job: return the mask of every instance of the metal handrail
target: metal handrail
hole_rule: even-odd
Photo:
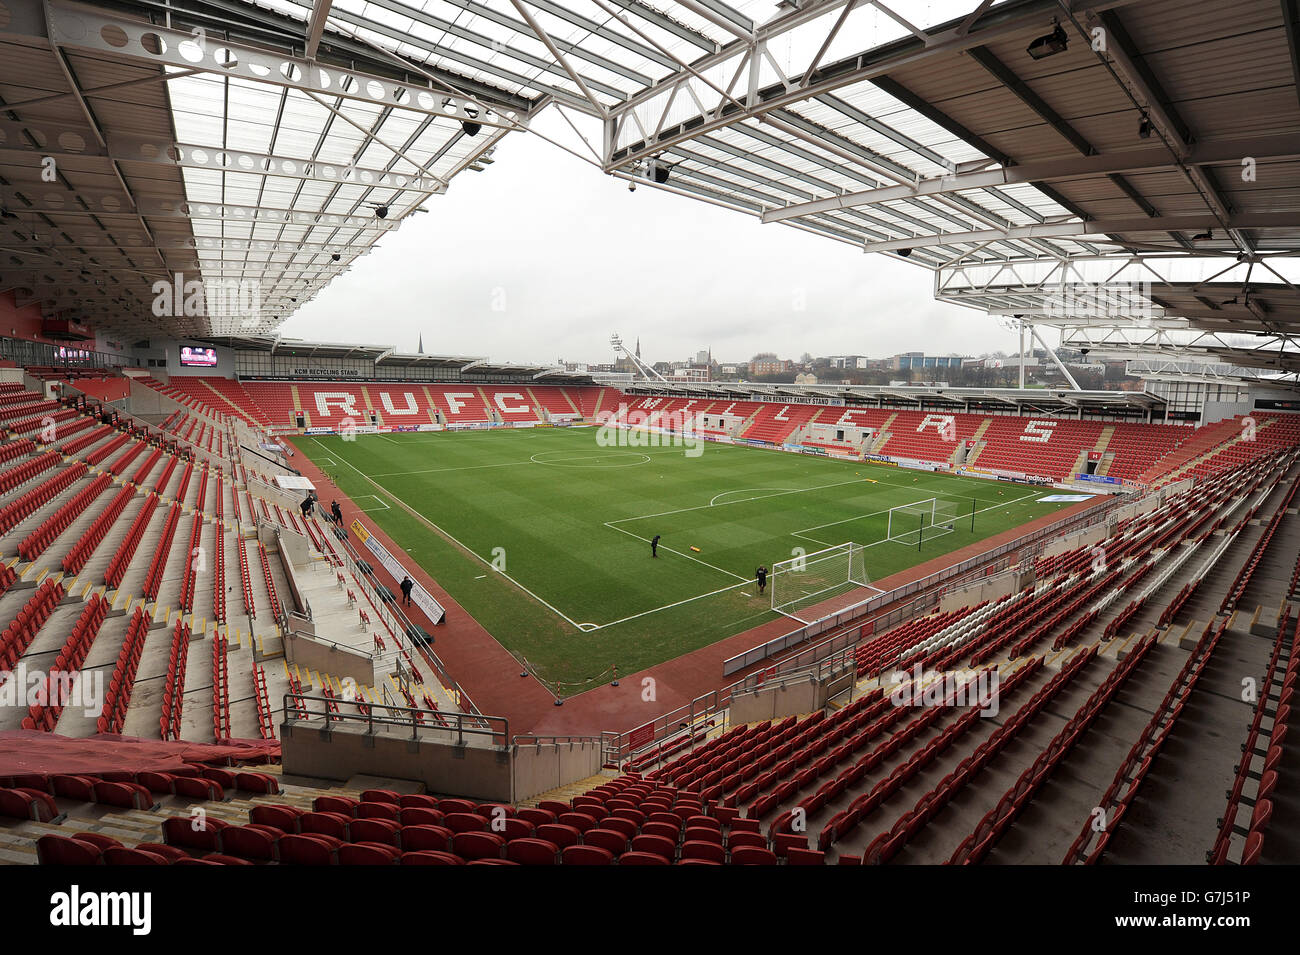
[[[526,733],[512,736],[510,742],[511,747],[524,746],[561,745],[579,743],[594,743],[599,744],[602,740],[602,736],[584,735],[548,735]]]
[[[365,724],[367,733],[373,735],[376,726],[410,727],[412,739],[419,739],[419,730],[455,732],[458,745],[464,745],[466,735],[488,738],[493,746],[507,747],[511,741],[508,718],[402,706],[388,703],[363,703],[334,696],[287,692],[282,696],[283,723],[323,719],[328,730],[333,723]],[[364,707],[366,712],[332,712],[330,704],[337,706],[341,704]],[[318,713],[306,704],[321,703]],[[386,711],[386,715],[377,715],[380,710]]]

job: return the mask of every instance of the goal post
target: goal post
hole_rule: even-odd
[[[951,533],[955,530],[957,515],[957,506],[955,501],[943,498],[933,497],[924,500],[890,508],[888,514],[886,540],[918,547],[925,541]]]
[[[807,608],[842,596],[860,588],[874,589],[866,572],[865,549],[860,543],[848,542],[808,554],[798,554],[791,559],[773,564],[768,579],[773,611],[802,620],[799,614]]]

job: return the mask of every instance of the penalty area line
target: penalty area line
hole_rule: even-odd
[[[754,582],[750,580],[743,580],[739,583],[702,594],[697,595],[606,623],[594,626],[590,625],[585,625],[584,629],[596,631],[620,624],[692,602],[710,597],[746,586]]]
[[[718,572],[746,583],[749,579],[704,561],[661,544],[660,548],[668,552],[700,564]],[[610,522],[604,522],[606,526],[648,544],[650,543],[650,539],[635,534],[630,531],[616,526]]]

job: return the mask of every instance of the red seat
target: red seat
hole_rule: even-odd
[[[402,826],[423,825],[441,825],[445,817],[440,810],[424,807],[407,807],[399,810],[399,821]]]
[[[172,863],[184,858],[189,858],[188,854],[181,848],[158,843],[142,843],[135,846],[137,850],[144,851],[161,856]]]
[[[492,821],[490,825],[491,830],[501,835],[508,841],[519,838],[531,836],[535,829],[534,823],[518,818],[505,818]]]
[[[57,805],[52,797],[46,794],[24,789],[0,789],[0,816],[44,822],[51,821],[60,815]]]
[[[368,843],[357,844],[346,844],[338,848],[337,858],[340,865],[394,865],[402,855],[395,847]]]
[[[332,812],[351,817],[356,815],[357,800],[340,796],[318,796],[313,801],[312,806],[314,811],[321,812]]]
[[[229,825],[221,820],[213,818],[200,820],[187,817],[170,817],[163,821],[163,834],[165,844],[212,852],[217,850],[218,832]]]
[[[742,847],[767,848],[767,840],[761,835],[757,833],[743,832],[733,832],[728,835],[727,846],[732,850]]]
[[[235,775],[235,786],[240,791],[261,794],[278,794],[280,790],[276,778],[272,775],[264,773],[248,772],[240,772]]]
[[[436,825],[419,825],[403,827],[400,831],[400,846],[405,851],[419,851],[428,850],[444,852],[451,851],[452,839],[455,834],[448,828]]]
[[[500,836],[490,832],[459,832],[452,839],[452,852],[468,860],[491,858],[500,858],[506,841]]]
[[[360,798],[360,802],[374,802],[389,803],[395,805],[400,805],[400,799],[399,794],[391,790],[375,789],[362,791]]]
[[[547,810],[538,808],[522,808],[517,811],[517,818],[531,822],[536,826],[554,822],[556,818],[555,814]]]
[[[823,851],[794,847],[786,850],[787,865],[825,865],[825,855]]]
[[[369,842],[390,846],[395,848],[400,845],[400,826],[395,822],[384,819],[356,819],[348,827],[350,841],[358,843]]]
[[[153,806],[151,795],[148,790],[138,784],[119,782],[101,782],[94,783],[92,789],[96,803],[128,809],[150,810]]]
[[[137,774],[137,783],[144,786],[151,792],[157,794],[172,794],[175,777],[169,773],[143,771]]]
[[[98,847],[102,852],[109,848],[121,846],[121,842],[114,837],[99,833],[95,833],[84,832],[74,834],[74,838]]]
[[[237,788],[236,783],[236,774],[228,770],[210,767],[206,767],[201,770],[201,778],[210,780],[216,783],[224,790],[233,790]]]
[[[297,821],[302,812],[291,807],[272,805],[257,805],[250,810],[250,821],[255,824],[271,827],[286,833],[294,833],[298,832]]]
[[[210,800],[219,801],[224,799],[224,789],[218,782],[202,777],[177,777],[174,781],[173,790],[174,794],[181,797],[203,800]]]
[[[1241,860],[1240,865],[1254,865],[1258,864],[1262,853],[1263,839],[1263,834],[1259,832],[1253,832],[1248,836]]]
[[[56,774],[48,777],[53,794],[57,797],[72,799],[87,802],[94,802],[94,781],[91,777],[63,774]]]
[[[506,847],[506,858],[523,865],[554,865],[558,864],[559,849],[555,844],[542,839],[527,837],[511,840]]]
[[[690,859],[703,859],[721,864],[725,861],[725,852],[720,843],[700,841],[687,841],[682,845],[681,854],[683,860]]]
[[[670,840],[675,844],[680,834],[680,830],[675,826],[659,822],[647,822],[641,828],[641,834],[661,836]]]
[[[287,834],[278,842],[279,859],[282,864],[295,865],[332,865],[335,860],[335,850],[323,841],[304,835]]]
[[[618,832],[625,836],[629,840],[636,835],[638,830],[636,825],[630,820],[614,816],[610,816],[601,821],[600,828]]]
[[[391,803],[369,802],[363,802],[356,806],[354,816],[359,819],[378,819],[394,821],[399,820],[401,811],[399,807]]]
[[[457,833],[463,832],[486,831],[488,827],[488,820],[474,813],[458,812],[451,812],[444,817],[443,825]]]
[[[577,829],[581,832],[598,827],[598,821],[591,816],[585,813],[575,811],[565,813],[556,819],[559,824],[567,825]]]
[[[433,851],[422,851],[404,852],[400,858],[400,864],[405,865],[462,865],[466,862],[457,856],[447,852]]]
[[[253,863],[247,860],[221,854],[213,853],[200,858],[188,858],[177,860],[174,865],[190,865],[197,864],[226,866],[231,865],[252,865]]]
[[[274,860],[277,840],[264,829],[250,826],[230,826],[220,832],[218,842],[220,851],[225,854],[242,858],[264,861]]]
[[[649,866],[654,865],[670,865],[669,860],[657,854],[634,851],[629,851],[619,856],[617,861],[619,865]]]
[[[731,853],[731,861],[733,865],[777,865],[777,860],[775,854],[766,848],[748,847],[735,848]]]
[[[647,852],[659,855],[670,861],[676,856],[676,842],[663,836],[642,833],[632,840],[631,847],[632,851],[641,852]]]
[[[105,865],[117,866],[132,865],[169,865],[172,861],[158,854],[133,848],[119,847],[113,847],[103,852],[103,861]]]
[[[607,829],[596,828],[589,830],[583,834],[583,844],[598,846],[606,849],[616,856],[620,855],[627,850],[628,840],[622,833]]]
[[[38,862],[42,865],[95,865],[101,863],[104,850],[91,843],[55,834],[48,834],[40,837],[36,842]]]
[[[407,794],[399,796],[398,805],[401,809],[412,808],[424,808],[437,810],[438,806],[438,801],[436,798],[426,794]]]
[[[298,831],[303,834],[318,833],[329,835],[344,841],[349,841],[348,830],[349,819],[341,814],[326,812],[313,812],[304,813],[298,817]]]
[[[608,865],[612,864],[614,857],[608,850],[595,846],[579,845],[570,845],[562,849],[561,854],[563,865]]]
[[[721,847],[724,845],[722,833],[718,830],[711,829],[700,827],[688,827],[683,836],[683,842],[696,841],[713,843]]]
[[[475,803],[469,800],[449,797],[438,800],[437,807],[443,814],[448,814],[454,812],[473,813],[476,807]]]
[[[562,849],[580,843],[581,833],[574,827],[557,823],[539,825],[535,833],[536,837],[550,842]]]

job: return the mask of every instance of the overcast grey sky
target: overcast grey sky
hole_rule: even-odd
[[[746,360],[759,351],[773,351],[783,358],[851,353],[883,358],[901,351],[974,354],[1015,348],[1014,336],[983,313],[935,302],[931,271],[803,232],[642,185],[636,190],[538,137],[515,132],[506,137],[485,173],[465,172],[454,179],[446,195],[427,201],[428,214],[412,214],[396,232],[281,327],[285,336],[383,345],[414,352],[421,331],[426,352],[486,357],[513,362],[610,361],[610,334],[617,331],[631,347],[639,335],[644,357],[650,361],[684,359],[710,346],[716,360]],[[547,111],[537,128],[559,138],[563,120]]]

